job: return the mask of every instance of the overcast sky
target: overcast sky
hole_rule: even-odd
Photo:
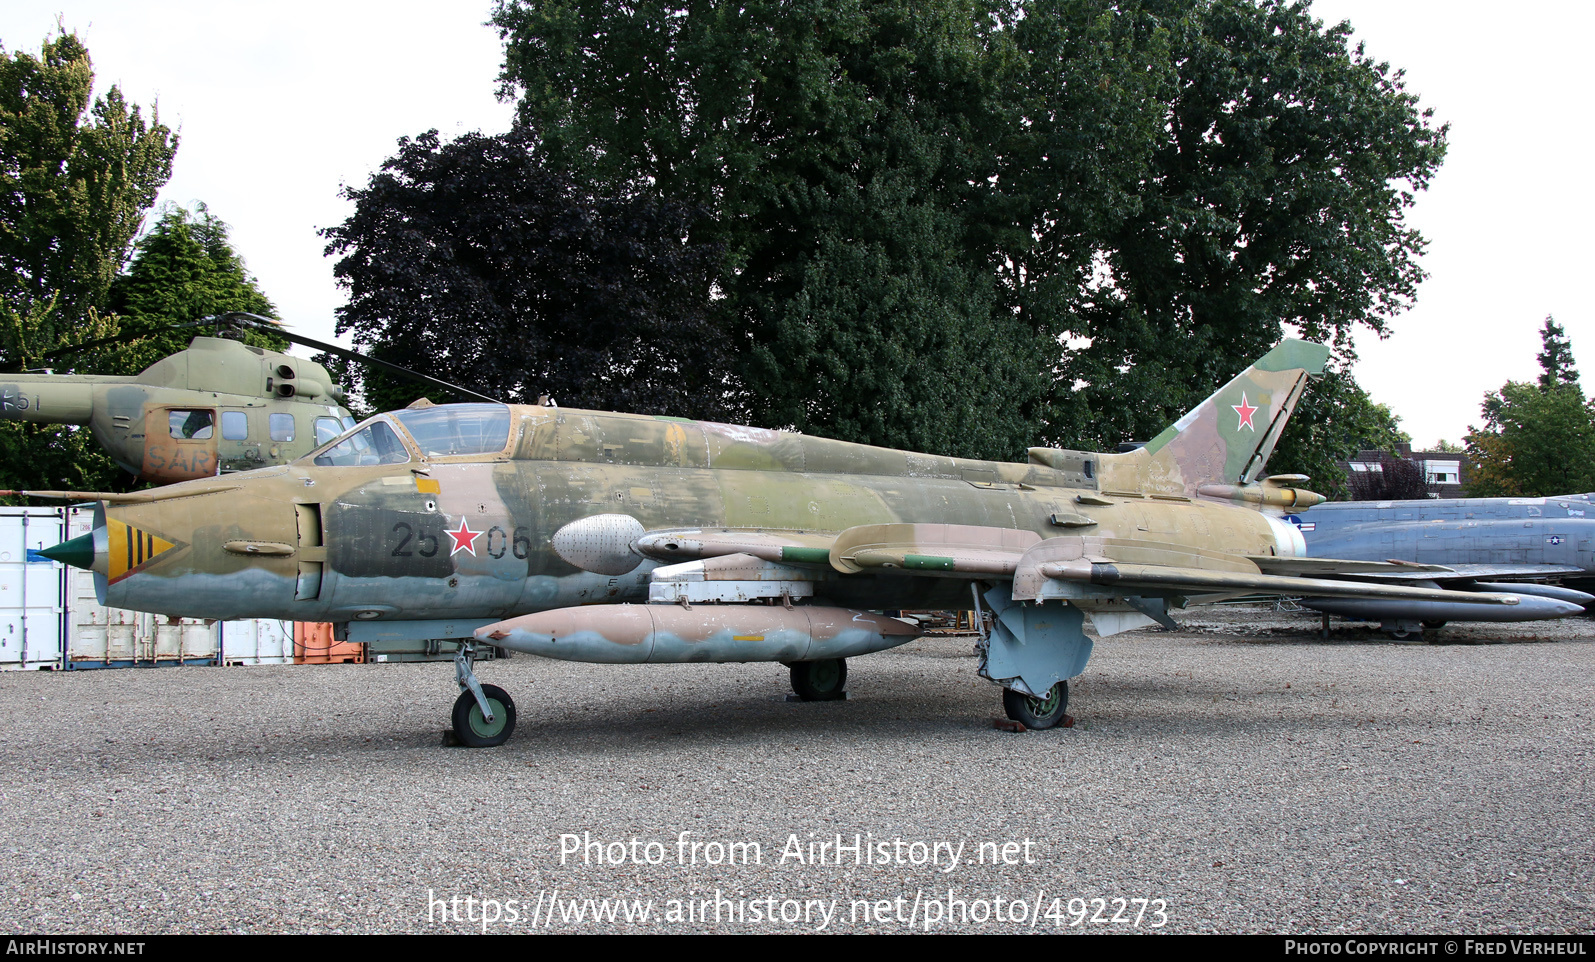
[[[175,172],[161,199],[187,204],[200,199],[233,228],[234,244],[286,319],[308,335],[331,337],[333,310],[342,302],[316,230],[343,221],[350,208],[337,195],[342,184],[362,185],[403,137],[436,127],[444,134],[507,129],[511,110],[494,97],[501,45],[484,22],[492,4],[281,0],[270,5],[169,0],[58,0],[50,7],[18,2],[0,7],[0,39],[8,50],[34,51],[59,19],[90,48],[101,90],[115,82],[135,104],[159,103],[161,120],[182,131]],[[1508,381],[1535,378],[1539,327],[1549,313],[1567,328],[1577,359],[1595,358],[1595,312],[1580,280],[1595,257],[1589,127],[1585,42],[1595,24],[1595,4],[1566,2],[1501,5],[1436,0],[1316,0],[1312,12],[1326,21],[1350,20],[1371,54],[1407,71],[1407,85],[1451,127],[1448,159],[1409,217],[1432,242],[1422,264],[1430,272],[1414,310],[1393,320],[1390,340],[1360,337],[1357,375],[1376,400],[1388,403],[1421,446],[1442,438],[1455,442],[1478,421],[1482,395]]]

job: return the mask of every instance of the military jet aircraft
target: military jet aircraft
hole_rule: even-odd
[[[1099,636],[1170,620],[1169,609],[1243,594],[1442,600],[1510,610],[1527,619],[1572,613],[1578,606],[1512,593],[1468,593],[1337,580],[1320,575],[1382,571],[1392,565],[1308,559],[1299,530],[1275,516],[1323,499],[1260,473],[1311,374],[1320,372],[1328,352],[1323,346],[1287,340],[1141,449],[1115,455],[1033,447],[1027,463],[1002,463],[912,453],[775,431],[670,418],[499,404],[420,405],[374,418],[293,464],[100,501],[93,532],[42,552],[53,559],[95,570],[102,603],[165,614],[229,619],[255,617],[334,622],[347,640],[444,639],[458,644],[454,733],[465,745],[496,745],[510,736],[516,716],[510,695],[475,678],[477,644],[565,659],[613,663],[774,661],[788,664],[794,689],[804,699],[838,698],[846,681],[845,659],[902,644],[919,632],[874,610],[976,606],[992,615],[980,648],[978,673],[1002,687],[1006,712],[1029,728],[1050,728],[1065,717],[1069,679],[1083,671],[1094,644],[1082,626],[1089,615]]]
[[[1395,560],[1411,563],[1410,570],[1386,572],[1385,579],[1465,591],[1508,591],[1589,606],[1595,602],[1588,590],[1595,587],[1595,508],[1589,494],[1544,498],[1443,499],[1399,501],[1324,503],[1285,518],[1300,529],[1309,555],[1348,559]],[[1415,600],[1306,598],[1304,606],[1356,620],[1380,621],[1382,629],[1396,638],[1420,637],[1424,629],[1440,629],[1449,620],[1491,620],[1492,609]]]

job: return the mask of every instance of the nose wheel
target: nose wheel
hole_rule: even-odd
[[[480,684],[474,674],[473,666],[475,657],[474,645],[467,642],[460,645],[455,658],[457,682],[462,690],[452,709],[452,733],[457,743],[470,747],[493,747],[504,743],[513,734],[516,718],[514,702],[505,691],[497,686]]]
[[[476,694],[469,690],[461,692],[454,705],[452,713],[453,732],[460,744],[470,747],[493,747],[504,743],[513,732],[517,715],[513,701],[501,688],[493,685],[481,685],[481,693],[493,716],[489,719],[478,702]]]

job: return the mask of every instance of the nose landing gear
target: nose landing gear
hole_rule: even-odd
[[[493,685],[480,685],[474,674],[475,647],[471,642],[460,644],[455,657],[457,682],[462,690],[452,709],[452,734],[456,743],[470,747],[491,747],[503,744],[514,733],[516,710],[512,698],[502,689]]]

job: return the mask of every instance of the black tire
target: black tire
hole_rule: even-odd
[[[1003,693],[1004,708],[1008,718],[1019,722],[1029,729],[1043,730],[1055,727],[1064,721],[1068,704],[1068,689],[1066,681],[1060,681],[1050,690],[1046,698],[1037,698],[1006,688]]]
[[[802,701],[815,701],[836,700],[842,697],[846,684],[847,672],[845,659],[828,659],[816,661],[795,662],[790,665],[790,676],[792,688]]]
[[[1422,628],[1429,630],[1438,630],[1445,627],[1448,621],[1443,620],[1426,620],[1421,622]]]
[[[1392,639],[1400,641],[1407,640],[1418,639],[1422,637],[1422,628],[1410,630],[1404,629],[1392,629],[1387,632]]]
[[[510,696],[499,687],[492,685],[481,685],[484,696],[492,707],[496,719],[491,725],[486,722],[473,694],[468,690],[462,691],[453,708],[452,717],[453,731],[459,743],[471,747],[491,747],[503,744],[512,734],[516,723],[516,708]]]

